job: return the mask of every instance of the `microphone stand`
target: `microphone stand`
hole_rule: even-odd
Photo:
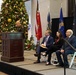
[[[66,75],[66,71],[65,60],[65,42],[64,45],[64,57],[63,55],[64,59],[64,75]],[[63,40],[65,41],[64,37]]]
[[[75,52],[76,50],[67,40],[63,38],[64,42],[65,41]],[[64,50],[64,75],[66,75],[66,71],[65,60],[65,49]],[[64,43],[64,48],[65,48],[65,44]]]

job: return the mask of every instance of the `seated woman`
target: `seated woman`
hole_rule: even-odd
[[[46,65],[50,65],[51,63],[51,54],[56,51],[57,51],[58,49],[59,51],[62,46],[64,42],[63,38],[62,40],[62,35],[60,31],[57,31],[56,34],[55,43],[51,46],[50,47],[46,52],[47,53],[42,54],[46,56],[47,55],[48,55],[48,59],[47,60]]]

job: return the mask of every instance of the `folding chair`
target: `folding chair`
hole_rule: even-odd
[[[46,63],[47,57],[48,56],[43,56],[42,54],[46,52],[45,50],[45,52],[41,52],[41,61],[45,61]]]
[[[73,56],[70,63],[69,68],[71,68],[74,62],[75,56],[76,56],[76,52],[74,52]]]

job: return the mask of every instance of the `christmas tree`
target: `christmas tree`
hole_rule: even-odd
[[[27,12],[25,8],[24,1],[22,0],[3,0],[2,6],[1,9],[2,16],[1,17],[1,22],[0,26],[1,24],[0,28],[0,32],[15,32],[19,30],[19,29],[23,27],[25,30],[25,34],[27,34],[28,26],[28,16]]]
[[[24,38],[26,39],[25,42],[24,46],[25,44],[24,48],[25,50],[29,50],[34,49],[35,45],[34,47],[33,40],[28,40],[27,36],[28,38],[28,16],[25,6],[24,1],[27,1],[25,0],[3,0],[2,7],[1,8],[0,21],[0,32],[23,32],[24,34]]]
[[[26,49],[27,50],[36,50],[36,45],[34,44],[34,40],[33,35],[31,35],[30,40],[26,40],[27,43],[25,43]]]
[[[28,31],[28,15],[25,7],[24,0],[3,0],[2,6],[1,7],[0,20],[0,32],[20,32],[20,31],[24,33],[25,38],[27,41]],[[25,42],[26,42],[26,41],[25,40]]]

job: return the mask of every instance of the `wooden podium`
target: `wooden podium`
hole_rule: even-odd
[[[11,33],[5,32],[7,33],[2,33],[2,53],[1,60],[3,61],[10,62],[23,61],[24,59],[24,54],[23,56],[24,50],[23,51],[24,47],[24,44],[23,33],[17,32]]]

